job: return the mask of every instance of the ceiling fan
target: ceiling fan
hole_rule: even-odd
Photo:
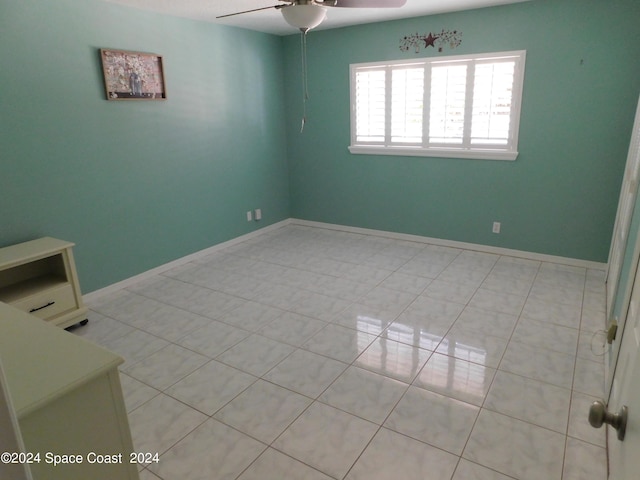
[[[319,25],[325,19],[326,15],[327,7],[358,8],[398,8],[406,5],[406,0],[280,0],[282,4],[275,5],[219,16],[216,18],[221,18],[274,8],[282,11],[282,14],[286,22],[305,33]]]

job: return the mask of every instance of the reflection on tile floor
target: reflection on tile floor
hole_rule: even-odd
[[[286,479],[301,480],[411,479],[458,480],[491,479],[604,480],[606,475],[604,430],[593,430],[586,421],[589,402],[603,396],[604,373],[601,336],[593,334],[604,327],[604,273],[600,271],[319,228],[291,225],[261,235],[91,302],[90,324],[74,332],[122,355],[126,361],[120,370],[136,450],[160,452],[160,463],[140,466],[142,480]]]

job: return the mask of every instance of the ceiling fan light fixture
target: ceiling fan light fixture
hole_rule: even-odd
[[[326,8],[324,7],[312,4],[296,4],[282,8],[282,14],[286,22],[292,26],[301,30],[307,31],[319,25],[326,17]]]

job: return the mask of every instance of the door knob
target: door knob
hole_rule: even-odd
[[[601,401],[596,401],[591,404],[588,418],[591,425],[595,428],[600,428],[605,423],[610,425],[617,430],[617,437],[620,441],[624,440],[628,414],[628,410],[627,406],[623,406],[616,415],[607,411],[605,404]]]

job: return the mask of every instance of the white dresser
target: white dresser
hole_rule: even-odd
[[[74,480],[78,479],[105,480],[139,480],[137,464],[128,462],[133,448],[117,367],[123,362],[121,357],[90,342],[7,304],[0,302],[0,357],[5,373],[8,388],[27,452],[40,454],[40,462],[30,465],[34,480]],[[47,455],[76,455],[82,457],[82,463],[54,465],[46,460]],[[122,456],[122,461],[109,464],[101,463],[90,463],[92,453],[99,455]]]

